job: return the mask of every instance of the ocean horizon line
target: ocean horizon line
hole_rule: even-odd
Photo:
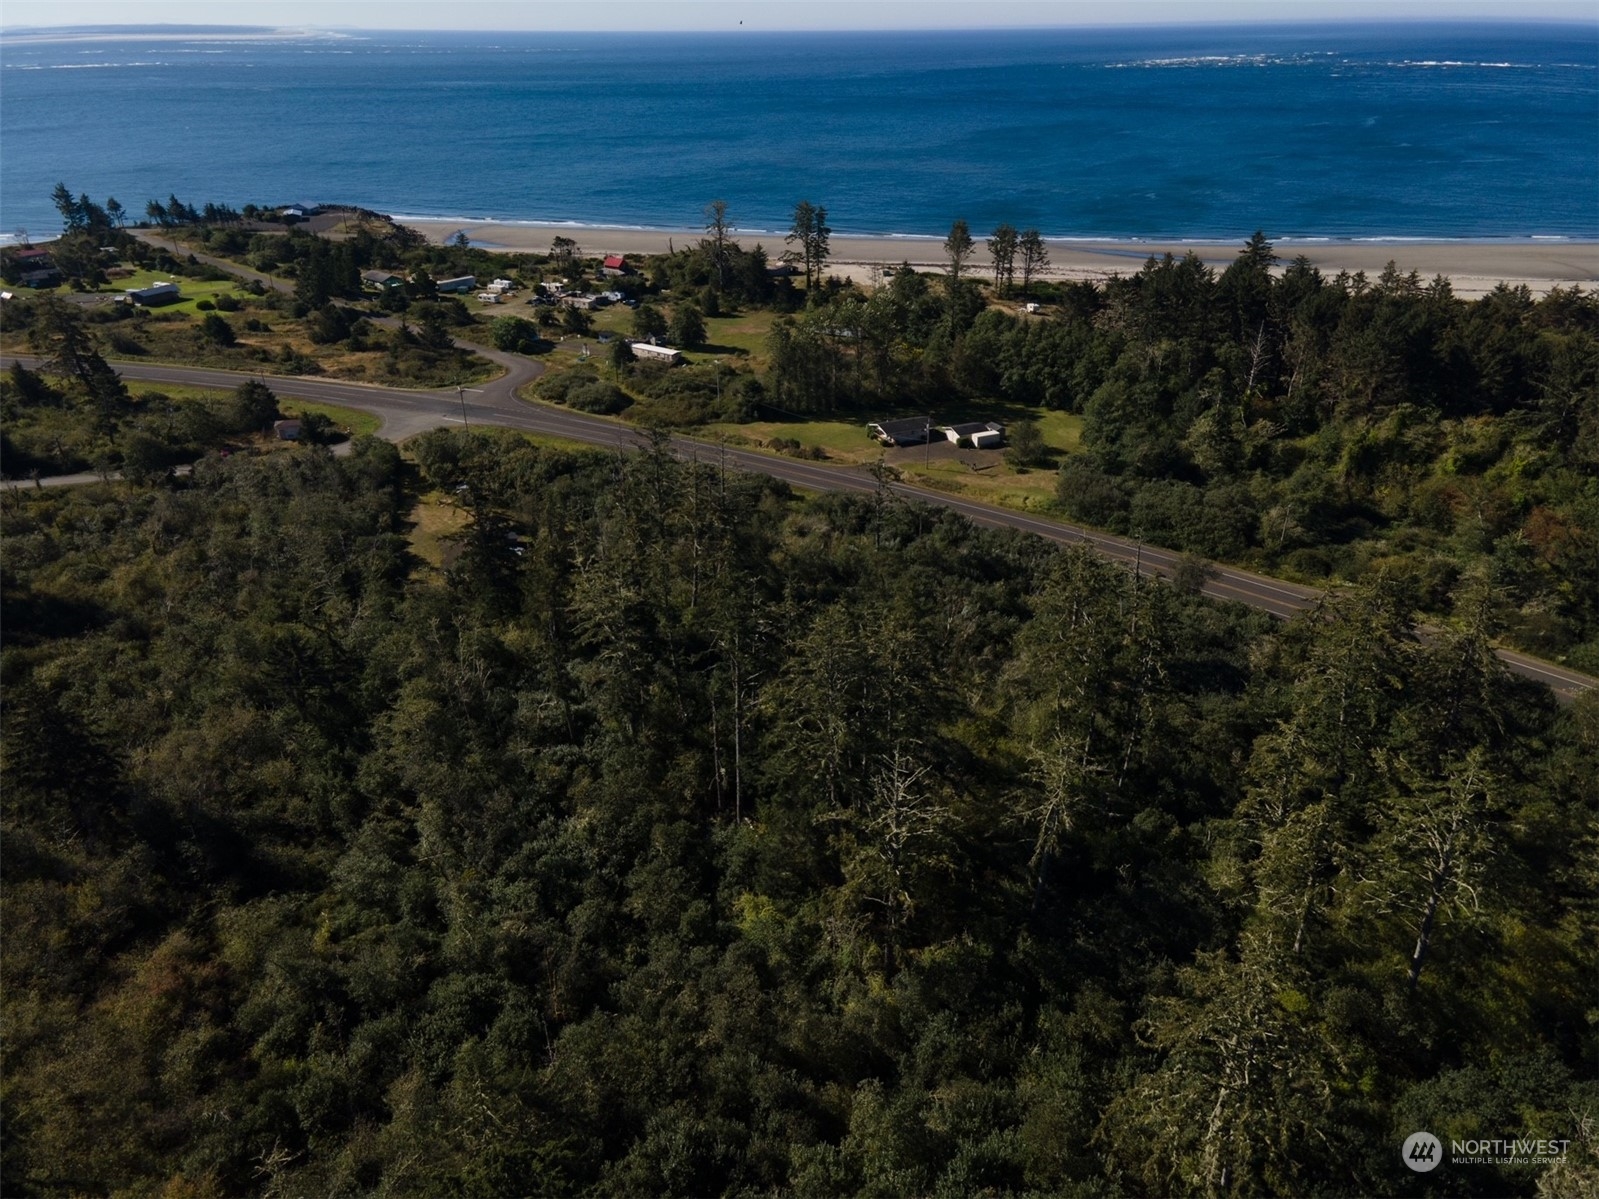
[[[1599,244],[1599,229],[1588,233],[1515,233],[1484,235],[1371,235],[1295,233],[1275,235],[1265,229],[1266,238],[1274,244],[1415,244],[1420,245],[1551,244]],[[576,220],[568,218],[536,218],[451,214],[445,215],[393,212],[384,214],[398,224],[457,224],[463,227],[489,225],[516,228],[538,228],[632,232],[668,235],[704,236],[703,226]],[[1204,246],[1241,244],[1257,232],[1253,227],[1245,232],[1198,236],[1191,234],[1041,234],[1045,241],[1066,244],[1110,244],[1119,245],[1178,244]],[[832,228],[834,238],[854,240],[943,241],[948,232],[881,231]],[[785,237],[789,230],[755,226],[731,226],[732,236]],[[973,237],[987,236],[983,231],[972,229]]]
[[[465,37],[519,36],[542,37],[579,36],[613,38],[618,36],[717,37],[729,38],[774,35],[853,37],[940,35],[1096,32],[1131,33],[1202,31],[1267,28],[1334,29],[1357,27],[1509,27],[1593,29],[1599,21],[1581,16],[1476,16],[1456,15],[1261,18],[1255,17],[1129,21],[1043,22],[917,26],[871,26],[849,27],[785,26],[729,28],[721,24],[696,27],[578,28],[461,28],[453,26],[388,26],[294,22],[280,23],[211,23],[151,22],[60,24],[0,24],[0,36],[44,39],[43,35],[58,35],[62,41],[147,34],[177,38],[221,35],[284,38],[438,35]]]
[[[1402,245],[1474,246],[1491,245],[1599,245],[1599,229],[1591,233],[1525,233],[1463,236],[1292,234],[1276,235],[1263,231],[1273,246]],[[508,228],[634,233],[703,238],[707,231],[700,226],[543,218],[505,217],[478,215],[381,212],[398,225],[458,225],[463,230],[479,226],[500,226]],[[1209,248],[1244,245],[1256,230],[1241,233],[1205,235],[1119,234],[1041,234],[1046,242],[1064,245],[1104,245],[1120,247],[1179,245]],[[843,241],[942,242],[948,232],[871,231],[833,228],[832,236]],[[733,237],[784,239],[789,230],[752,226],[733,226],[730,231]],[[43,235],[29,233],[28,244],[48,244],[62,235],[54,232]],[[0,232],[0,246],[12,246],[22,241],[15,232]],[[474,238],[472,243],[482,248],[503,250],[490,240]],[[973,236],[981,239],[987,233],[973,229]],[[510,248],[515,253],[537,252]]]

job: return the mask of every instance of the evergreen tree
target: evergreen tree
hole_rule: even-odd
[[[1014,226],[1006,223],[997,226],[987,242],[994,272],[994,284],[996,292],[1002,295],[1009,290],[1013,283],[1016,257],[1018,250],[1018,234]]]

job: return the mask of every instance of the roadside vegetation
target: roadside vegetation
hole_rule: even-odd
[[[132,478],[147,479],[165,476],[172,466],[192,461],[210,449],[241,449],[250,439],[264,435],[280,415],[275,396],[265,384],[252,379],[230,394],[181,389],[171,392],[145,386],[131,390],[98,354],[72,308],[60,306],[61,323],[40,331],[41,345],[56,369],[48,373],[36,372],[15,361],[0,378],[0,473],[11,479],[94,471],[104,474],[120,471]]]
[[[0,377],[0,475],[13,480],[92,471],[106,476],[117,471],[138,482],[167,478],[173,466],[188,464],[210,451],[253,452],[280,447],[272,432],[275,421],[293,416],[300,419],[299,441],[325,444],[375,432],[379,423],[374,416],[335,406],[292,400],[280,403],[267,382],[251,378],[230,391],[125,382],[102,357],[77,308],[48,300],[41,306],[31,344],[46,357],[47,369],[34,371],[15,361]]]

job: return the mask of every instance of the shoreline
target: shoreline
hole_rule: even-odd
[[[1458,297],[1479,298],[1501,283],[1525,285],[1537,295],[1558,287],[1599,287],[1599,240],[1532,238],[1466,240],[1285,238],[1272,243],[1284,265],[1301,254],[1325,274],[1363,270],[1373,281],[1392,259],[1402,272],[1417,271],[1425,281],[1440,273],[1450,278]],[[573,238],[585,254],[661,254],[705,237],[701,228],[660,229],[548,222],[447,219],[401,216],[392,219],[440,245],[464,231],[474,245],[502,252],[545,253],[556,236]],[[1223,268],[1235,258],[1245,239],[1232,240],[1169,239],[1046,239],[1052,264],[1042,277],[1054,280],[1097,280],[1136,273],[1148,257],[1194,252],[1211,267]],[[827,273],[869,283],[881,268],[906,263],[919,270],[943,269],[942,238],[929,236],[833,234]],[[783,247],[782,232],[734,230],[734,238],[749,247],[761,243],[775,262]],[[970,269],[982,275],[983,236],[973,231],[978,245]]]

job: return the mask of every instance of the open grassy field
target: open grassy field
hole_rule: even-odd
[[[776,316],[772,311],[762,310],[706,319],[707,343],[698,350],[684,351],[688,362],[708,362],[719,358],[740,360],[758,369],[765,368],[766,341]],[[567,334],[563,343],[560,330],[544,330],[545,334],[556,341],[559,351],[576,354],[579,343],[586,343],[591,353],[602,353],[605,347],[597,340],[599,334],[631,337],[634,310],[623,305],[612,305],[590,313],[594,333],[583,337]],[[532,319],[531,314],[512,309],[508,313],[489,309],[486,316],[517,315]],[[670,304],[662,302],[662,310],[670,313]]]
[[[740,357],[758,370],[764,370],[766,363],[766,343],[777,314],[769,310],[762,310],[706,319],[707,343],[702,349],[685,354],[689,361],[702,361],[731,356]]]
[[[934,443],[929,454],[925,446],[886,451],[884,460],[899,470],[903,479],[907,482],[1005,507],[1032,510],[1040,509],[1055,497],[1056,472],[1049,469],[1017,469],[1003,463],[1001,451],[961,451],[946,441],[942,446]]]
[[[773,440],[783,439],[796,441],[807,450],[820,450],[828,461],[849,465],[871,463],[882,454],[883,448],[866,433],[864,422],[840,420],[815,420],[811,421],[756,421],[744,423],[716,423],[691,431],[693,435],[712,439],[724,437],[733,442],[759,449],[768,447]]]
[[[1007,507],[1035,510],[1054,497],[1056,476],[1052,467],[1025,469],[1006,464],[1002,450],[968,450],[945,441],[903,448],[884,448],[868,435],[864,420],[764,421],[714,424],[690,431],[691,435],[713,440],[719,437],[757,449],[768,449],[774,440],[796,441],[805,450],[818,450],[826,461],[843,466],[863,466],[881,460],[899,472],[905,481]],[[1035,419],[1057,465],[1062,456],[1078,451],[1083,418],[1071,413],[997,405],[984,408],[983,413],[1009,424],[1021,419]],[[951,423],[979,417],[975,412],[935,416],[935,423]]]

